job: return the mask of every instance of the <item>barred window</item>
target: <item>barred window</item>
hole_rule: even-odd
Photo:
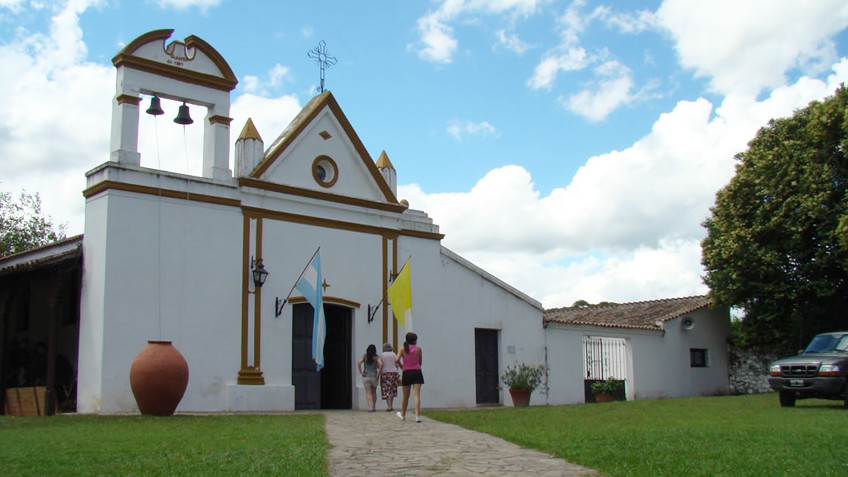
[[[709,353],[707,349],[690,348],[690,367],[709,367]]]

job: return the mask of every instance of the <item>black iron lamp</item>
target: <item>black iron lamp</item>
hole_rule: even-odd
[[[263,262],[261,258],[255,261],[255,266],[252,271],[253,281],[256,288],[261,288],[263,285],[269,273],[264,267]]]

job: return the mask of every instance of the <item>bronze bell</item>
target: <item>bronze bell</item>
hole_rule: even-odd
[[[185,102],[179,108],[178,114],[176,118],[174,118],[174,122],[178,124],[187,125],[192,124],[193,121],[189,114],[189,108]]]
[[[148,114],[156,116],[164,114],[164,110],[162,109],[160,104],[160,100],[157,96],[153,96],[151,99],[150,105],[146,112]]]

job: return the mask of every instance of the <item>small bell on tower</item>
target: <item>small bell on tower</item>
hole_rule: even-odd
[[[160,100],[156,95],[151,98],[150,106],[146,111],[146,113],[151,115],[156,116],[164,114],[164,110],[162,109],[160,104]]]
[[[176,118],[174,118],[174,122],[178,124],[184,125],[188,125],[193,123],[193,121],[189,114],[189,108],[184,101],[183,104],[179,108],[178,114]]]

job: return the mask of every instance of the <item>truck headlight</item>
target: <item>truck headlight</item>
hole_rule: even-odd
[[[772,364],[769,369],[769,375],[772,376],[781,376],[781,368],[779,364]]]
[[[818,376],[839,376],[840,370],[839,365],[835,364],[822,364],[819,369]]]

